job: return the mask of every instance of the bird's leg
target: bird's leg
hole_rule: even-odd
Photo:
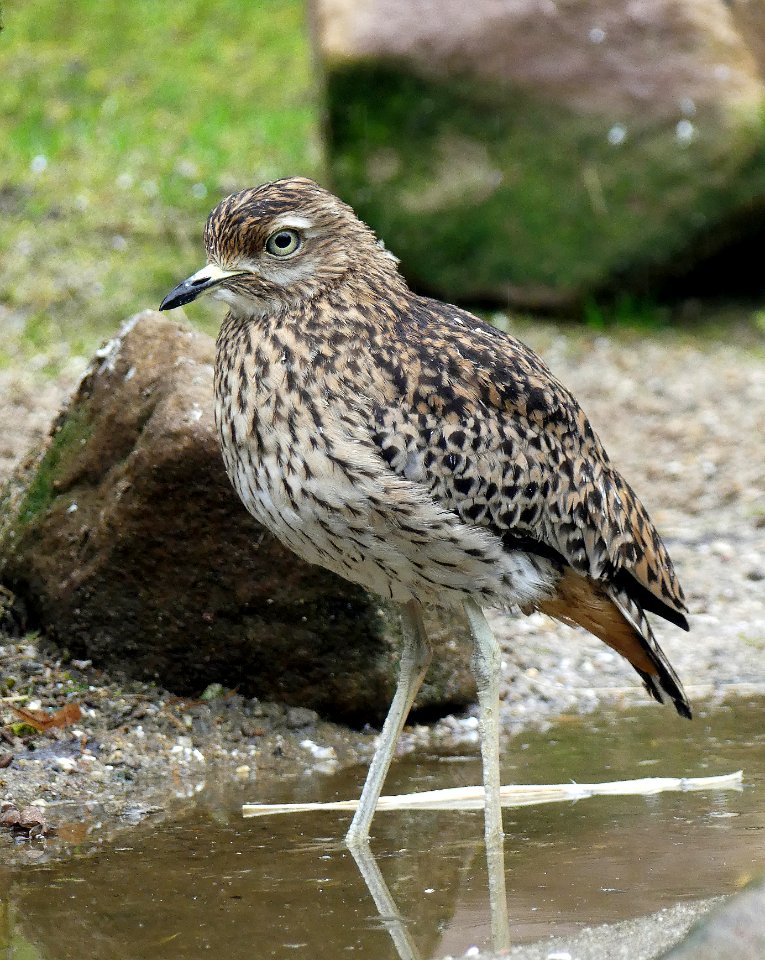
[[[367,842],[369,835],[369,830],[379,796],[394,753],[397,741],[416,695],[421,685],[431,659],[431,652],[427,639],[420,604],[416,601],[411,601],[402,607],[403,646],[397,688],[382,730],[368,773],[358,806],[346,837],[349,846]]]
[[[500,795],[499,744],[499,703],[500,649],[480,607],[471,599],[466,599],[464,606],[474,643],[472,666],[476,681],[480,711],[479,724],[485,797],[485,837],[491,912],[492,948],[497,952],[509,948],[510,942],[505,883],[503,834]]]

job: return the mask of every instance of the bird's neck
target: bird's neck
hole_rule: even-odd
[[[314,287],[307,285],[295,294],[277,298],[240,298],[229,302],[230,309],[220,333],[230,335],[243,328],[252,328],[264,332],[277,330],[284,327],[311,328],[320,336],[322,328],[327,336],[340,329],[355,330],[357,335],[365,320],[374,320],[378,329],[406,311],[406,305],[414,296],[396,269],[354,271],[343,276],[342,281]]]

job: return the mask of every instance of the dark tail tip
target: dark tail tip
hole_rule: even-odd
[[[679,715],[689,720],[693,719],[692,710],[687,700],[679,700],[675,699],[673,702]]]
[[[685,614],[653,594],[630,573],[626,570],[619,570],[612,579],[628,596],[644,610],[658,615],[686,631],[690,629],[688,621]]]
[[[661,673],[657,676],[638,670],[648,693],[659,703],[665,703],[667,696],[671,699],[678,714],[687,719],[692,719],[692,712],[691,707],[684,692],[670,675],[662,676]]]

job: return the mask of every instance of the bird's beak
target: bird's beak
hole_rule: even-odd
[[[224,270],[214,264],[209,264],[180,283],[165,297],[159,307],[160,311],[173,309],[193,301],[200,295],[227,278],[239,275],[245,272],[241,270]]]

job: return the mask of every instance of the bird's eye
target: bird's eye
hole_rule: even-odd
[[[283,229],[274,233],[267,239],[265,247],[266,251],[273,256],[282,257],[288,256],[295,252],[301,245],[301,237],[296,231],[288,229]]]

